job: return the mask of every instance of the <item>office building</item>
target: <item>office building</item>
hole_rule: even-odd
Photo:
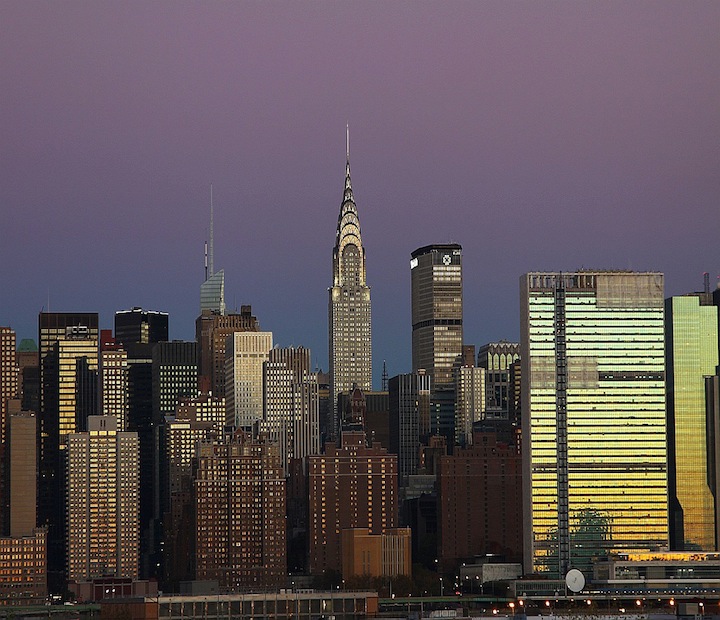
[[[134,307],[130,310],[116,312],[114,321],[115,339],[119,344],[137,343],[150,344],[169,340],[168,333],[169,315],[164,312],[145,310],[139,307]]]
[[[318,384],[316,374],[311,371],[310,350],[300,347],[298,348],[275,348],[270,351],[268,361],[264,363],[263,374],[263,400],[264,404],[263,419],[259,429],[271,440],[278,443],[283,471],[289,472],[288,464],[293,459],[304,459],[307,455],[320,453]]]
[[[96,410],[96,390],[92,375],[97,370],[98,328],[98,313],[51,313],[41,312],[38,319],[39,409],[37,420],[38,472],[38,524],[48,527],[47,536],[48,584],[52,592],[64,587],[65,555],[65,447],[68,434],[79,430],[75,422],[85,423],[86,415]],[[79,387],[85,388],[81,394],[76,391]],[[79,410],[78,405],[83,406],[85,410]]]
[[[328,570],[341,571],[343,566],[341,539],[343,529],[366,528],[370,534],[379,535],[398,527],[398,496],[397,457],[376,443],[370,447],[366,445],[366,434],[362,431],[346,431],[341,434],[341,445],[331,441],[325,445],[325,454],[308,457],[309,519],[309,571],[317,576]]]
[[[286,485],[277,446],[260,441],[253,441],[242,431],[217,440],[201,442],[198,447],[198,465],[195,483],[196,511],[196,580],[217,580],[222,592],[278,587],[286,582]]]
[[[333,413],[333,426],[331,436],[336,437],[338,428],[337,397],[342,392],[350,392],[355,385],[364,391],[372,390],[372,354],[370,289],[366,281],[366,262],[365,250],[362,244],[359,218],[351,184],[349,157],[349,141],[348,137],[345,184],[338,221],[335,245],[333,251],[333,283],[329,291],[329,345],[330,403]]]
[[[152,373],[153,419],[157,424],[161,423],[165,416],[173,414],[182,397],[194,397],[197,393],[197,346],[196,342],[178,341],[156,343],[152,350]]]
[[[98,395],[99,399],[98,410],[99,415],[110,415],[117,417],[118,430],[127,431],[129,402],[128,371],[128,355],[125,349],[115,341],[110,330],[101,330],[99,359],[98,364]]]
[[[564,576],[571,567],[590,572],[592,561],[614,550],[655,550],[668,548],[668,503],[662,274],[619,271],[584,271],[575,273],[528,273],[521,278],[521,358],[523,382],[523,471],[525,500],[524,547],[525,571]]]
[[[427,441],[429,433],[430,400],[432,384],[430,376],[422,372],[394,376],[389,381],[389,430],[390,436],[389,451],[397,456],[397,465],[400,484],[404,486],[407,482],[407,477],[418,472],[420,437]]]
[[[715,477],[715,455],[712,448],[717,431],[712,419],[706,416],[705,377],[714,375],[718,366],[718,309],[707,294],[699,293],[668,298],[665,303],[667,410],[670,473],[669,478],[670,500],[670,543],[673,550],[694,550],[717,551],[716,541],[718,525],[716,518],[719,488]]]
[[[225,359],[227,338],[234,333],[247,331],[256,332],[260,331],[260,326],[256,317],[252,315],[251,305],[242,305],[240,313],[222,314],[208,309],[204,309],[196,321],[196,341],[198,345],[198,375],[199,391],[204,392],[211,391],[214,396],[225,398]]]
[[[139,443],[137,433],[117,431],[117,420],[112,416],[91,416],[88,421],[88,432],[69,434],[67,452],[67,579],[72,582],[85,581],[108,576],[137,579],[139,554]]]
[[[412,357],[413,372],[423,369],[432,378],[434,386],[453,383],[453,371],[458,357],[462,355],[463,331],[462,247],[458,244],[435,244],[416,249],[411,256]]]
[[[440,457],[437,481],[438,495],[438,557],[443,570],[454,570],[464,561],[470,562],[474,557],[501,556],[505,562],[520,562],[523,551],[522,524],[522,496],[521,457],[513,447],[498,442],[495,434],[477,432],[467,447],[458,449],[454,455]]]
[[[477,365],[486,370],[486,418],[492,420],[509,420],[510,403],[509,399],[510,389],[510,368],[512,364],[520,359],[520,343],[501,341],[485,344],[479,348]]]
[[[227,338],[226,351],[226,388],[225,392],[226,404],[226,424],[251,431],[253,425],[263,419],[263,365],[269,358],[269,354],[272,347],[272,332],[234,332]]]

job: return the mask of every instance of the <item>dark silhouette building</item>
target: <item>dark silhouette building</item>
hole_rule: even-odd
[[[441,457],[438,476],[438,558],[444,571],[454,570],[462,561],[486,554],[501,555],[507,561],[520,562],[522,557],[522,504],[521,457],[512,446],[497,442],[495,434],[490,433],[474,433],[472,446],[456,450],[454,455]]]

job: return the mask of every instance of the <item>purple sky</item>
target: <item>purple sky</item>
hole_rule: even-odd
[[[228,307],[249,304],[279,345],[306,345],[322,368],[327,366],[327,288],[331,283],[331,257],[343,186],[346,122],[350,123],[351,165],[372,293],[376,384],[385,358],[390,375],[410,371],[409,257],[419,245],[453,241],[464,246],[465,341],[476,344],[519,337],[518,277],[526,271],[619,268],[665,271],[667,296],[702,288],[702,273],[720,274],[720,2],[166,2],[17,2],[0,3],[0,325],[11,325],[21,337],[36,337],[37,314],[49,300],[52,311],[99,311],[102,326],[111,327],[114,311],[137,306],[170,312],[171,338],[193,339],[209,214],[209,184],[215,185],[215,268],[225,268]]]

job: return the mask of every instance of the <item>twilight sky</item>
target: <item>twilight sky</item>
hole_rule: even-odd
[[[464,245],[465,341],[476,344],[519,337],[518,277],[532,270],[616,269],[655,270],[666,273],[666,296],[701,289],[704,270],[715,281],[720,265],[720,2],[551,2],[496,1],[450,2],[56,2],[3,0],[0,7],[0,323],[14,327],[20,338],[37,336],[37,313],[43,309],[100,312],[101,327],[111,327],[114,311],[135,306],[170,312],[171,338],[193,339],[203,272],[203,246],[209,226],[209,184],[215,187],[215,268],[225,268],[228,308],[249,304],[277,344],[310,346],[316,363],[327,369],[327,294],[345,164],[345,123],[349,122],[353,187],[361,221],[372,299],[376,388],[385,358],[390,375],[410,371],[409,253],[422,245],[452,241]]]

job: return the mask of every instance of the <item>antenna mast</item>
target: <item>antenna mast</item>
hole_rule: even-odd
[[[211,183],[210,188],[210,231],[209,238],[208,261],[209,276],[213,276],[215,272],[214,271],[214,220],[213,197],[213,187]]]

